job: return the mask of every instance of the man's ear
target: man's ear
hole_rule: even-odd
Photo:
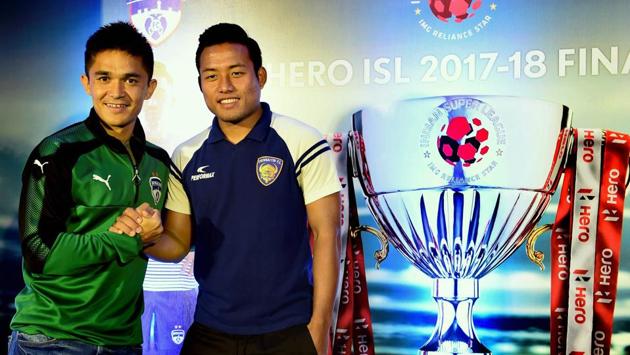
[[[263,88],[266,82],[267,78],[267,72],[265,68],[261,66],[258,70],[258,71],[257,75],[261,90]]]
[[[86,74],[82,74],[80,78],[81,83],[86,93],[91,96],[91,91],[89,83],[89,79],[87,75]]]
[[[146,100],[150,99],[154,92],[157,86],[157,80],[154,78],[149,81],[147,90],[144,100]]]

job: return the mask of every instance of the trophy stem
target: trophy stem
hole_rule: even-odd
[[[431,337],[419,350],[419,354],[424,355],[467,354],[476,354],[491,355],[490,350],[480,343],[476,335],[473,322],[472,311],[474,303],[479,296],[477,279],[433,279],[433,296],[438,305],[438,317],[436,327]]]

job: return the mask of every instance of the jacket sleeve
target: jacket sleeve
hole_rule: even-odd
[[[22,252],[27,270],[32,273],[68,275],[81,272],[83,268],[106,262],[116,261],[126,263],[139,256],[142,248],[142,242],[138,236],[132,237],[104,231],[99,233],[77,234],[67,230],[66,225],[73,203],[71,192],[72,176],[70,159],[61,155],[56,149],[51,151],[42,143],[31,155],[28,159],[22,175],[22,188],[19,211],[20,236]]]
[[[143,244],[139,236],[131,237],[124,235],[120,235],[110,232],[102,232],[104,233],[85,234],[81,235],[69,233],[61,233],[59,234],[44,263],[43,273],[53,275],[69,275],[80,272],[85,268],[98,264],[109,262],[115,260],[123,264],[125,264],[140,256]]]

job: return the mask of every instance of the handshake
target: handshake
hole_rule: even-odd
[[[131,237],[135,237],[138,233],[146,246],[153,244],[160,238],[164,230],[160,211],[151,207],[146,202],[135,208],[127,207],[121,215],[117,217],[115,222],[108,230],[118,234],[125,234]]]

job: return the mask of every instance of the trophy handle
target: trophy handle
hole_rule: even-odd
[[[529,258],[532,262],[536,264],[540,267],[542,272],[545,268],[543,263],[544,257],[544,253],[541,251],[535,249],[535,243],[540,235],[552,229],[552,224],[545,224],[530,231],[526,237],[527,241],[526,246],[526,253]]]
[[[374,258],[377,260],[375,265],[376,269],[380,269],[380,265],[383,260],[385,260],[388,255],[389,249],[389,243],[386,237],[381,231],[369,226],[361,225],[350,230],[350,236],[353,238],[357,237],[362,232],[368,232],[372,234],[377,237],[381,245],[381,249],[374,252]]]
[[[356,178],[360,177],[359,176],[357,165],[357,159],[356,154],[354,150],[355,142],[358,138],[355,137],[355,131],[351,131],[347,133],[348,139],[348,153],[349,159],[351,163],[351,177]]]
[[[526,253],[529,259],[534,263],[540,267],[541,271],[544,271],[544,266],[543,262],[544,258],[544,253],[540,251],[535,249],[535,243],[540,235],[552,229],[552,224],[545,224],[530,231],[526,237],[527,241],[526,246]],[[628,186],[630,183],[630,170],[628,170],[625,183],[626,189],[626,196],[628,193]],[[630,166],[630,156],[628,162]]]

